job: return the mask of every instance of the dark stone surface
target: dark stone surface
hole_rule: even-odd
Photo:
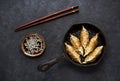
[[[120,81],[120,48],[119,42],[120,40],[120,0],[0,0],[0,81]],[[103,59],[97,66],[88,68],[83,68],[75,66],[69,62],[68,61],[64,61],[59,63],[54,66],[48,71],[43,73],[37,71],[37,65],[41,63],[41,64],[54,58],[62,54],[63,53],[62,42],[64,36],[66,32],[70,27],[71,25],[79,23],[83,23],[81,22],[88,22],[97,26],[102,30],[105,35],[107,42],[107,53],[106,53],[104,58]],[[30,32],[36,32],[44,36],[46,40],[47,47],[43,55],[37,58],[29,58],[23,55],[23,54],[20,49],[20,43],[23,36]],[[38,25],[32,28],[27,29],[19,32],[14,32],[14,29],[18,26],[24,23],[32,20],[46,15],[65,8],[73,5],[79,5],[80,13],[79,13],[61,18],[44,24]]]

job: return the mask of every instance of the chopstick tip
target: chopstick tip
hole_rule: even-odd
[[[14,32],[17,32],[17,30],[14,30]]]
[[[77,5],[73,6],[70,8],[74,9],[80,7]]]
[[[17,32],[20,30],[18,29],[13,30],[16,32]]]
[[[79,9],[75,10],[71,11],[74,13],[79,12]]]

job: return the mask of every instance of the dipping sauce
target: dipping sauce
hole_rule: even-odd
[[[29,33],[31,34],[26,34],[21,43],[21,48],[24,54],[31,57],[35,57],[41,55],[45,49],[45,42],[44,38],[40,35],[36,33]]]

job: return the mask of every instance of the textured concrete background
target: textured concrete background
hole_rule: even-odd
[[[0,81],[120,81],[120,47],[119,43],[120,39],[120,0],[0,0]],[[54,58],[62,54],[63,53],[62,42],[64,36],[66,32],[70,27],[71,25],[79,23],[83,23],[81,22],[85,22],[93,24],[97,26],[102,30],[105,35],[107,42],[107,46],[108,48],[104,58],[103,59],[97,66],[88,68],[84,68],[78,67],[74,65],[67,61],[64,61],[59,63],[54,66],[48,71],[43,73],[37,71],[37,65],[41,63],[41,64]],[[23,54],[20,49],[20,43],[23,36],[30,32],[36,32],[44,36],[46,40],[47,47],[43,55],[37,58],[29,58],[24,55]],[[38,25],[32,28],[27,29],[19,32],[14,32],[14,29],[18,26],[24,23],[32,20],[49,14],[62,9],[72,6],[73,5],[79,5],[80,12],[76,14],[64,17],[44,24]]]

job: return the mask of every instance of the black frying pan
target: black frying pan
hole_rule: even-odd
[[[82,23],[80,24],[76,24],[71,27],[66,34],[63,41],[63,46],[65,52],[63,56],[62,54],[61,56],[54,59],[44,64],[40,64],[38,67],[38,70],[43,72],[44,71],[48,70],[49,68],[58,62],[63,59],[66,59],[73,63],[75,65],[83,67],[82,66],[84,67],[91,66],[98,64],[99,62],[102,58],[103,57],[106,44],[105,38],[103,34],[100,29],[99,29],[95,26],[91,24],[86,23]],[[74,61],[73,61],[67,53],[65,49],[65,44],[64,44],[66,41],[69,45],[70,43],[70,34],[72,34],[78,37],[79,37],[79,34],[82,29],[82,25],[83,26],[89,31],[90,39],[92,37],[97,33],[99,33],[98,44],[98,46],[103,45],[104,47],[103,51],[102,49],[102,54],[93,62],[86,64],[81,64]]]

